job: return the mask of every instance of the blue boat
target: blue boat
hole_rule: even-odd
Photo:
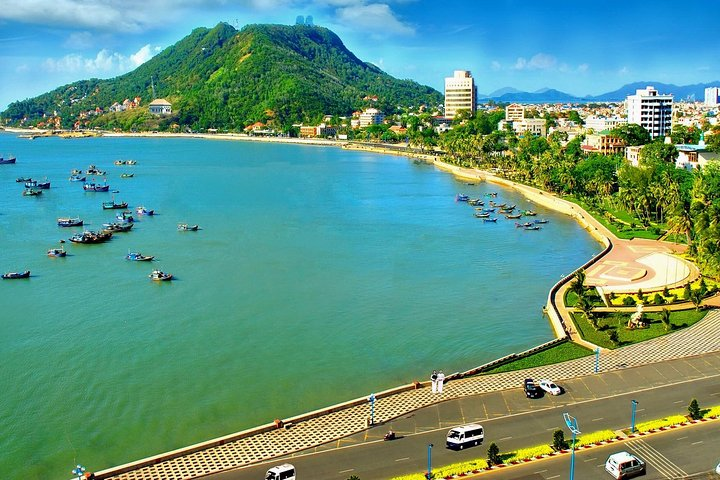
[[[78,174],[74,174],[69,177],[69,181],[78,182],[80,181],[85,182],[87,178],[88,177]]]
[[[154,256],[145,256],[138,252],[131,252],[127,254],[125,258],[128,260],[135,261],[152,261],[154,258]]]
[[[85,183],[83,187],[84,191],[99,192],[108,192],[109,190],[109,185],[105,184],[102,185],[93,183]]]
[[[497,218],[482,218],[483,222],[497,222]]]
[[[461,202],[468,202],[469,200],[469,196],[464,194],[457,194],[456,197],[456,201]]]

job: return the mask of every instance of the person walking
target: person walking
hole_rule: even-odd
[[[437,375],[437,393],[442,393],[443,391],[443,385],[445,377],[445,375],[442,370],[440,370]]]
[[[437,393],[438,378],[438,374],[436,370],[433,370],[433,371],[430,378],[431,380],[432,393]]]

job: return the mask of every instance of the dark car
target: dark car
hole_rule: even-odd
[[[542,391],[535,383],[532,378],[525,379],[523,384],[525,393],[527,398],[538,398],[542,396]]]

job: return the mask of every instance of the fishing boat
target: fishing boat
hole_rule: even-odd
[[[127,208],[128,204],[127,202],[116,203],[113,199],[112,201],[107,201],[102,203],[102,208],[105,209],[123,209]]]
[[[153,270],[149,276],[153,281],[168,281],[172,279],[173,275],[169,273],[162,272],[161,270]]]
[[[61,227],[69,227],[82,226],[83,224],[83,220],[78,217],[71,218],[69,217],[66,217],[62,218],[58,218],[57,221],[57,225]]]
[[[137,163],[137,161],[133,160],[127,160],[126,163],[126,165],[136,165]]]
[[[38,182],[34,180],[30,179],[29,179],[25,182],[24,186],[27,188],[36,188],[38,184]]]
[[[189,225],[185,223],[178,224],[178,227],[177,227],[179,231],[196,231],[200,228],[199,227],[198,225]]]
[[[103,224],[104,232],[126,232],[132,229],[135,223],[125,222],[112,222]]]
[[[459,202],[468,202],[469,200],[469,196],[465,194],[457,194],[456,197],[456,201]]]
[[[469,200],[468,201],[469,205],[476,206],[482,206],[484,205],[484,201],[481,200],[476,198],[474,198]]]
[[[84,182],[86,181],[87,177],[83,175],[79,174],[71,174],[71,175],[68,180],[70,181],[77,182],[81,181]]]
[[[10,272],[2,274],[2,278],[5,279],[12,279],[29,278],[30,274],[30,270],[27,270],[23,272]]]
[[[495,208],[483,208],[481,211],[484,213],[486,213],[495,212]]]
[[[95,165],[89,165],[88,169],[84,172],[88,175],[97,175],[102,176],[106,174],[106,172],[100,170],[95,167]]]
[[[526,210],[521,213],[524,215],[529,216],[533,216],[537,215],[536,212],[535,212],[531,210]]]
[[[26,188],[21,195],[26,196],[37,196],[42,194],[42,190],[30,188]]]
[[[116,160],[113,164],[119,166],[126,165],[126,161],[122,160]]]
[[[0,157],[0,164],[15,164],[16,162],[16,157],[12,156],[6,159],[5,159],[2,157]]]
[[[131,252],[127,254],[125,258],[128,260],[135,261],[152,261],[154,258],[154,256],[145,256],[138,252]]]
[[[497,222],[497,218],[482,218],[483,222]]]
[[[112,237],[112,232],[103,231],[99,232],[88,231],[84,231],[84,232],[76,234],[70,237],[69,240],[75,243],[90,244],[96,243],[100,243],[104,242],[108,240]]]
[[[477,218],[488,218],[490,217],[490,213],[477,212],[473,215]]]
[[[85,183],[83,187],[84,191],[97,192],[105,192],[109,191],[109,185],[105,184],[102,185],[94,183]]]
[[[524,228],[532,226],[533,224],[529,222],[524,223],[520,223],[516,222],[515,224],[516,228]]]
[[[62,247],[60,248],[52,248],[47,251],[47,255],[51,257],[65,257],[67,252]]]
[[[43,182],[36,182],[36,188],[41,189],[49,189],[51,184],[51,182],[50,181],[47,181]]]
[[[126,210],[116,215],[116,219],[122,222],[130,222],[130,223],[134,222],[134,219],[131,213],[131,212]]]
[[[521,218],[522,214],[507,214],[504,216],[508,219],[517,219]]]
[[[134,173],[122,173],[120,176],[120,178],[132,178],[134,175]]]
[[[150,216],[154,215],[154,210],[149,210],[147,209],[143,206],[139,206],[136,208],[136,212],[141,215],[146,215]]]
[[[548,220],[546,219],[537,219],[533,221],[533,223],[538,224],[543,224],[548,223]]]
[[[16,179],[16,183],[23,183],[32,181],[32,178],[30,177],[20,177]]]
[[[540,226],[536,225],[532,225],[530,226],[524,227],[524,230],[534,231],[536,230],[540,230],[541,228]]]

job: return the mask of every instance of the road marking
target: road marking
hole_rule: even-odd
[[[642,412],[646,410],[643,408],[641,409],[636,409],[636,412]]]
[[[499,441],[503,441],[512,439],[514,437],[509,436],[509,437],[500,438]]]
[[[539,474],[544,473],[548,471],[547,469],[543,470],[534,472],[534,474]]]
[[[553,479],[555,478],[559,478],[560,476],[561,475],[557,475],[553,476],[547,477],[547,480]]]
[[[632,440],[627,444],[637,451],[640,457],[657,469],[660,474],[669,479],[674,478],[685,478],[688,474],[677,465],[671,461],[655,448],[642,439],[638,439],[636,440]]]
[[[697,442],[692,442],[691,445],[696,445],[704,443],[703,441],[695,441]]]
[[[604,417],[599,417],[601,418],[595,418],[590,421],[596,422],[594,421],[599,421],[604,419]]]
[[[395,462],[403,461],[408,460],[411,458],[409,457],[404,457],[402,458],[396,459]]]
[[[354,471],[354,469],[346,469],[348,470],[339,471],[338,473],[342,474]]]
[[[680,404],[685,403],[685,400],[681,400],[673,402],[675,404]]]
[[[587,462],[588,462],[597,460],[597,457],[595,457],[593,458],[588,459],[582,461]]]
[[[689,438],[688,436],[684,436],[684,437],[677,438],[676,440],[678,441],[683,440]]]

